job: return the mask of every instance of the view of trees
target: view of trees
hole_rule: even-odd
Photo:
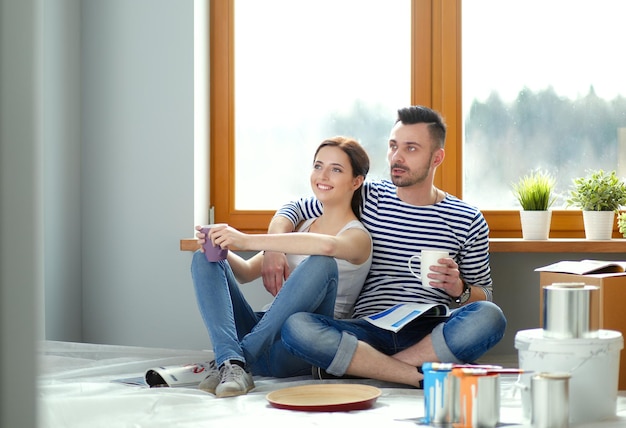
[[[617,170],[619,175],[624,175],[625,171],[619,171],[618,158],[626,153],[626,141],[618,142],[618,128],[626,128],[626,98],[620,96],[610,101],[598,98],[592,86],[586,96],[575,100],[558,96],[551,87],[535,93],[525,88],[519,93],[516,100],[510,103],[503,102],[496,92],[483,102],[474,100],[465,119],[464,164],[464,198],[482,208],[512,208],[516,205],[509,185],[533,169],[542,169],[553,173],[557,178],[557,193],[561,195],[554,208],[562,207],[573,178],[583,175],[590,169]]]
[[[556,193],[558,198],[553,208],[563,209],[573,179],[586,174],[591,169],[616,170],[619,176],[626,177],[626,98],[621,95],[609,101],[598,97],[591,86],[586,96],[575,99],[560,96],[551,88],[535,92],[524,87],[513,102],[505,102],[495,91],[484,101],[474,100],[465,116],[463,156],[464,173],[463,192],[463,199],[482,209],[519,209],[518,205],[510,185],[531,171],[539,169],[553,173],[557,180]],[[361,142],[370,155],[371,167],[368,179],[388,178],[389,174],[386,158],[388,137],[396,116],[396,108],[356,100],[346,109],[329,109],[320,116],[306,115],[296,122],[284,125],[281,129],[256,127],[242,128],[238,134],[241,141],[255,142],[237,153],[240,175],[238,180],[248,191],[241,196],[253,208],[265,203],[268,209],[273,209],[287,200],[311,193],[307,174],[303,174],[303,167],[308,168],[314,148],[325,138],[336,135],[351,136]],[[269,183],[281,183],[283,192],[257,192],[258,176],[261,172]],[[258,164],[271,146],[279,148],[274,154],[276,165]],[[619,137],[620,127],[623,134],[621,142]]]

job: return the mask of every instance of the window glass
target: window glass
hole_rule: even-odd
[[[589,169],[616,170],[621,177],[626,177],[626,80],[623,70],[623,25],[626,14],[626,2],[620,0],[574,1],[516,0],[474,0],[462,3],[463,103],[464,127],[464,157],[463,198],[483,209],[520,209],[511,192],[511,184],[533,169],[543,169],[556,175],[559,199],[553,208],[564,208],[573,177],[584,176]]]
[[[387,140],[397,109],[410,103],[411,43],[411,0],[318,0],[309,2],[288,0],[235,0],[235,210],[274,210],[290,199],[310,194],[309,176],[314,150],[323,139],[336,135],[348,135],[360,141],[369,153],[372,167],[368,178],[388,177],[386,158]]]

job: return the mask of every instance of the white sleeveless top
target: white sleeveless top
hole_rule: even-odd
[[[372,250],[373,248],[370,236],[370,251],[368,259],[360,265],[356,265],[342,259],[335,258],[338,269],[338,283],[334,315],[338,319],[352,317],[355,302],[360,293],[370,268],[372,261]],[[364,225],[360,221],[354,220],[346,224],[337,234],[337,236],[347,230],[354,228],[360,229],[370,235]],[[303,255],[287,254],[287,258],[291,271],[309,255]],[[298,232],[308,232],[312,223],[316,219],[308,219],[299,227]]]

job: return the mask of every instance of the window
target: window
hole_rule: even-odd
[[[411,42],[415,37],[416,4],[430,7],[430,2],[411,0],[394,0],[392,8],[386,0],[362,2],[357,0],[327,1],[305,3],[289,1],[212,0],[210,7],[210,88],[211,155],[210,189],[216,222],[226,222],[245,231],[264,231],[276,209],[290,198],[309,193],[308,182],[303,166],[309,168],[314,147],[324,138],[336,134],[346,134],[357,138],[366,146],[371,155],[373,168],[372,175],[382,175],[385,168],[386,140],[398,106],[411,103],[417,93],[430,87],[426,72],[418,85],[412,84],[414,57],[423,56]],[[313,96],[317,96],[321,92],[319,99],[328,103],[312,112],[294,112],[310,116],[305,128],[300,121],[291,129],[275,130],[256,119],[260,110],[274,118],[290,114]],[[273,27],[261,36],[252,31],[250,36],[238,33],[234,25],[239,19],[260,21],[266,27]],[[282,39],[296,36],[300,30],[319,34],[315,43],[294,48]],[[272,86],[278,70],[278,82],[285,82],[290,75],[306,75],[308,82],[302,81],[281,91],[265,91],[265,86]],[[275,148],[274,143],[280,133],[288,144],[283,161],[270,157],[262,161],[259,156]],[[318,58],[311,62],[298,55],[330,48],[329,43],[341,53],[332,60]],[[346,88],[327,88],[320,84],[323,75],[338,76]],[[289,186],[298,181],[298,187],[286,188],[288,196],[273,195],[279,182]],[[419,37],[430,37],[430,20],[424,18]],[[238,46],[244,52],[261,52],[261,57],[255,60],[239,56]],[[381,72],[377,65],[388,63],[388,55],[398,57],[393,66]],[[264,18],[280,4],[277,23],[271,23],[275,18]],[[316,17],[309,7],[326,10],[326,17]],[[349,80],[344,79],[351,67],[360,74]],[[248,196],[240,196],[237,189],[239,185],[249,190]],[[279,46],[275,53],[267,49],[267,45]],[[325,122],[318,119],[329,114],[334,115]],[[363,133],[363,123],[369,127],[369,133]],[[244,12],[237,8],[240,1],[245,7]],[[289,67],[286,73],[276,67]],[[246,69],[241,73],[235,65]],[[258,9],[259,4],[265,6],[266,10]],[[431,46],[427,39],[422,46]],[[371,18],[375,10],[377,21]],[[363,122],[355,124],[355,117]],[[242,87],[235,85],[240,79]],[[278,96],[282,101],[274,102]]]
[[[396,22],[368,23],[368,32],[410,38],[409,57],[408,95],[391,96],[376,116],[380,121],[393,120],[396,108],[409,103],[427,105],[443,113],[449,127],[445,161],[435,178],[438,186],[477,205],[483,210],[494,237],[521,236],[518,211],[507,186],[528,168],[553,166],[558,156],[545,163],[523,163],[519,159],[540,160],[562,150],[553,148],[554,137],[494,138],[487,134],[502,115],[505,124],[523,113],[524,101],[534,113],[540,108],[530,102],[561,100],[559,75],[548,72],[559,63],[568,63],[573,82],[583,82],[582,97],[587,96],[590,87],[613,108],[618,119],[625,115],[623,90],[613,87],[610,95],[601,94],[601,86],[620,71],[608,61],[619,61],[618,23],[606,25],[609,19],[624,15],[610,9],[621,5],[619,0],[602,0],[603,7],[584,9],[588,2],[567,2],[567,14],[561,14],[562,2],[504,2],[481,0],[463,3],[463,26],[461,26],[461,0],[406,0],[410,5],[410,31],[398,30]],[[210,14],[211,74],[211,189],[216,221],[226,222],[245,231],[264,231],[280,202],[265,197],[274,193],[274,181],[301,180],[307,187],[290,189],[294,197],[309,191],[301,170],[285,172],[282,164],[259,162],[259,152],[239,146],[239,138],[257,143],[263,153],[269,151],[262,134],[270,132],[261,128],[244,129],[243,124],[254,124],[255,109],[266,109],[276,118],[285,112],[269,105],[272,92],[262,92],[275,63],[257,65],[265,56],[248,63],[246,57],[238,57],[234,45],[251,48],[255,42],[278,44],[282,36],[272,41],[259,35],[246,40],[235,28],[235,14],[254,16],[263,11],[246,8],[243,13],[237,9],[239,1],[270,8],[269,2],[249,0],[212,0]],[[560,210],[553,214],[551,237],[583,237],[580,212]],[[326,129],[316,135],[306,128],[301,135],[286,137],[304,156],[307,166],[313,147],[331,133],[357,133],[359,128],[347,128]],[[358,13],[349,20],[316,22],[308,8],[306,14],[315,24],[307,32],[342,34],[336,27],[342,22],[357,27],[362,21]],[[375,145],[383,146],[390,126],[388,121],[382,137],[375,133],[356,135],[366,146],[374,162],[385,156],[373,151]],[[598,158],[602,165],[619,157],[618,138],[612,137],[613,148],[604,140],[588,150],[606,153]],[[328,103],[339,111],[372,108],[365,98],[343,104],[343,96]],[[264,196],[262,203],[249,197],[239,197],[235,188],[239,182],[256,194]],[[571,13],[572,8],[600,14],[582,25]],[[590,75],[591,83],[577,74],[587,62],[605,74]],[[581,175],[568,167],[573,161],[559,163],[557,174]],[[348,0],[329,2],[309,2],[309,8],[333,7]],[[590,23],[599,23],[604,31],[599,41],[595,39]],[[293,53],[282,44],[276,61]],[[626,124],[614,124],[608,134],[618,135]],[[395,56],[381,57],[380,62],[395,66]],[[243,63],[250,72],[246,78],[235,68]],[[301,90],[291,84],[285,91],[289,96]],[[248,94],[258,99],[256,106],[243,100]],[[580,147],[581,142],[559,141],[570,147]],[[529,44],[531,32],[540,34],[538,41]],[[539,55],[538,51],[544,45],[552,56]],[[509,158],[515,159],[516,170],[507,166]],[[282,33],[296,31],[284,23]],[[513,131],[521,134],[529,130],[523,126]],[[356,2],[355,10],[371,2]],[[608,48],[598,56],[592,49]],[[525,24],[521,30],[514,27],[515,21]],[[572,21],[574,30],[564,25],[564,21]],[[298,14],[307,3],[298,2]],[[503,47],[495,43],[503,40],[510,42]],[[372,80],[371,87],[387,78]],[[536,75],[545,80],[525,80]],[[322,67],[315,72],[323,74],[329,71]],[[279,171],[275,176],[268,175],[268,170]],[[501,67],[513,66],[522,73]],[[285,1],[283,8],[297,2]],[[260,45],[264,55],[271,51]],[[600,134],[599,130],[591,129],[591,135]],[[586,37],[578,40],[576,31]],[[515,75],[522,76],[521,80],[512,80]],[[542,112],[537,118],[548,119]],[[295,159],[295,149],[288,159]],[[534,12],[523,16],[523,10]],[[381,0],[385,8],[390,2]],[[567,184],[559,177],[562,187]]]
[[[493,0],[475,0],[463,3],[462,18],[464,150],[463,163],[463,198],[482,209],[495,233],[505,233],[505,223],[514,223],[519,206],[510,190],[511,184],[535,168],[553,173],[557,178],[555,210],[551,236],[578,236],[582,221],[579,211],[564,211],[573,178],[585,175],[589,169],[617,170],[619,176],[626,177],[626,83],[620,70],[621,59],[622,19],[626,10],[626,3],[619,0],[600,0],[592,4],[581,0],[567,1],[513,0],[504,2]],[[501,215],[503,222],[497,222],[490,214]],[[508,214],[494,210],[516,210]]]
[[[312,155],[319,142],[335,135],[347,135],[358,139],[370,154],[372,166],[369,178],[385,178],[388,174],[385,159],[387,138],[397,106],[410,104],[411,0],[340,0],[319,0],[307,3],[290,0],[234,0],[234,104],[234,140],[235,210],[265,209],[274,211],[285,202],[311,193],[307,171],[312,164]],[[386,30],[392,22],[393,31]]]
[[[618,163],[620,155],[626,157],[626,138],[620,136],[626,129],[626,82],[620,69],[623,61],[619,52],[622,36],[622,18],[626,12],[626,3],[619,0],[601,0],[590,6],[589,1],[567,1],[567,13],[562,14],[563,3],[556,1],[526,0],[477,0],[463,3],[463,110],[465,130],[464,153],[464,199],[484,209],[520,209],[510,190],[510,184],[534,169],[543,169],[557,176],[557,206],[564,207],[572,179],[586,174],[586,169],[616,170],[620,176],[626,176],[626,163]]]

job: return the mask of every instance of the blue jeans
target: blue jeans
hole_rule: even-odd
[[[341,376],[345,374],[356,350],[358,341],[366,342],[384,354],[392,355],[417,343],[430,334],[435,352],[441,362],[462,363],[472,363],[501,340],[506,327],[506,320],[500,308],[487,300],[470,303],[460,308],[447,318],[422,317],[412,322],[396,333],[379,328],[362,319],[336,320],[327,316],[303,313],[293,314],[282,327],[282,340],[285,346],[292,354],[306,360],[312,365],[323,368],[332,375]]]
[[[252,373],[256,375],[278,377],[287,377],[310,373],[311,365],[287,351],[281,341],[281,328],[290,315],[300,312],[309,312],[333,317],[338,274],[335,258],[323,256],[311,256],[307,258],[294,269],[269,308],[266,312],[255,312],[248,303],[243,295],[227,261],[208,262],[204,254],[197,250],[193,257],[191,271],[198,305],[205,325],[209,333],[215,354],[216,363],[220,365],[227,360],[238,360],[244,362]]]

